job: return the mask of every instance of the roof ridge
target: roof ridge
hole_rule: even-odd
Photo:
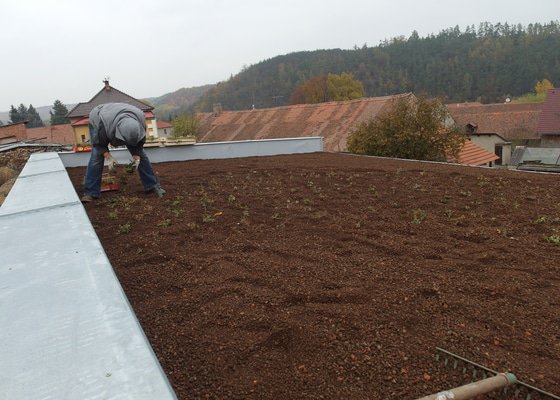
[[[301,104],[286,105],[274,107],[259,108],[246,110],[230,110],[220,112],[222,113],[230,113],[259,112],[273,110],[278,110],[298,108],[316,108],[328,106],[337,106],[346,104],[350,104],[364,102],[385,101],[389,99],[393,99],[410,96],[414,93],[411,92],[408,92],[399,94],[375,97],[363,97],[358,99],[339,101],[333,101],[317,103]]]

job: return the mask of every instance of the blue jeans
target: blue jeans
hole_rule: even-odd
[[[84,194],[96,198],[100,197],[101,191],[101,184],[104,162],[104,155],[103,157],[104,148],[93,146],[90,159],[87,167],[85,180],[84,183]],[[138,172],[145,192],[147,192],[159,186],[159,182],[158,179],[154,173],[150,162],[144,150],[142,149],[135,148],[140,158],[140,163],[138,168]],[[95,134],[91,128],[90,132],[92,139]]]

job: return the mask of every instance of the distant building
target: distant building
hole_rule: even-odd
[[[52,143],[68,145],[75,145],[76,143],[74,132],[71,124],[60,124],[56,125],[51,125],[43,127],[33,128],[27,128],[27,140],[34,140],[40,142]]]
[[[74,145],[75,143],[74,133],[70,124],[53,125],[49,126],[34,128],[26,128],[27,121],[0,126],[0,145],[22,141],[30,141],[46,143],[53,143],[67,145]]]
[[[511,104],[513,103],[499,104],[461,103],[447,105],[450,114],[458,126],[466,128],[465,133],[469,134],[468,128],[476,127],[478,132],[489,132],[494,133],[507,142],[517,145],[527,144],[538,145],[540,138],[537,132],[537,125],[543,105],[539,103],[535,104]]]
[[[104,80],[104,86],[92,99],[85,103],[79,103],[65,116],[69,118],[74,132],[76,143],[88,143],[90,140],[89,127],[89,114],[93,108],[101,104],[118,102],[121,103],[126,103],[137,107],[144,112],[146,119],[147,137],[157,137],[157,122],[153,113],[153,107],[122,92],[109,85],[109,80]]]
[[[542,147],[560,147],[560,89],[558,88],[548,90],[538,122],[537,130],[536,131],[540,138]]]
[[[478,126],[473,123],[468,123],[464,128],[467,138],[488,152],[495,154],[500,158],[495,161],[495,165],[510,165],[512,149],[511,143],[504,139],[501,135],[494,133],[478,132]]]
[[[27,139],[26,127],[27,121],[26,121],[0,126],[0,144],[12,143],[13,142],[25,140]]]
[[[160,138],[164,138],[168,139],[173,136],[173,127],[171,123],[159,120],[157,122],[157,129],[158,137]]]
[[[324,151],[335,152],[346,151],[347,141],[352,131],[362,122],[375,117],[386,111],[390,110],[395,100],[405,97],[414,98],[412,92],[398,95],[372,98],[365,98],[349,101],[312,104],[302,104],[262,109],[257,109],[242,111],[227,111],[219,110],[218,112],[197,114],[201,122],[200,132],[197,141],[202,142],[211,142],[301,137],[322,136],[324,140]]]
[[[460,164],[471,166],[485,166],[492,167],[494,162],[500,158],[497,155],[490,151],[485,150],[480,145],[475,144],[472,140],[466,139],[456,159],[449,157],[447,161]]]

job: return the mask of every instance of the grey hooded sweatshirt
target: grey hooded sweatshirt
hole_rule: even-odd
[[[145,127],[145,117],[143,111],[136,107],[125,103],[106,103],[96,107],[89,113],[89,124],[95,133],[92,137],[92,145],[99,147],[103,150],[108,151],[108,145],[110,144],[115,147],[119,146],[126,145],[132,155],[139,155],[138,153],[142,148],[146,138]]]

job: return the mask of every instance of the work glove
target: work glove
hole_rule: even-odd
[[[140,163],[140,159],[134,159],[131,164],[135,171],[139,171],[138,170]]]
[[[118,163],[110,154],[108,158],[106,158],[108,164],[108,168],[109,172],[113,173],[116,172],[117,167],[118,165]]]

